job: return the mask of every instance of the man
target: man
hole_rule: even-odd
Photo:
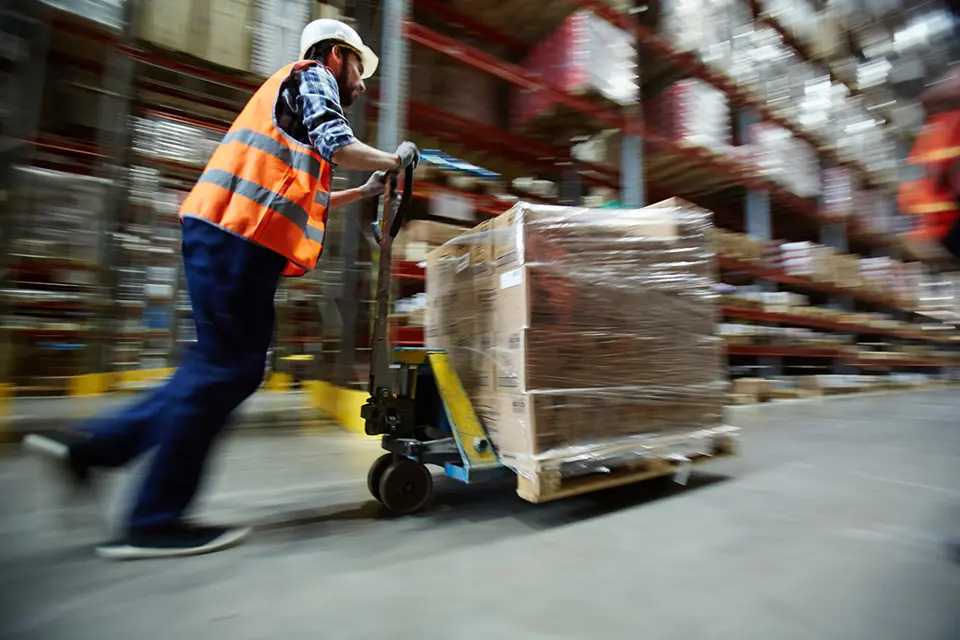
[[[908,162],[922,167],[922,176],[901,185],[899,196],[901,211],[922,215],[916,235],[935,241],[956,258],[960,258],[960,72],[953,70],[937,81],[920,95],[920,101],[926,111],[927,119],[913,146]]]
[[[155,453],[121,539],[97,547],[99,555],[112,558],[183,556],[219,550],[240,542],[248,533],[247,529],[191,525],[183,518],[197,491],[214,440],[226,424],[232,411],[261,385],[274,323],[273,301],[280,277],[301,275],[314,267],[321,253],[328,210],[383,193],[386,172],[399,170],[420,160],[416,145],[405,141],[394,154],[380,151],[356,140],[341,108],[366,89],[363,80],[373,75],[379,60],[350,26],[332,19],[310,22],[301,36],[301,60],[280,70],[260,87],[234,122],[181,207],[185,275],[197,327],[197,343],[168,382],[116,416],[95,418],[68,432],[47,436],[29,435],[24,446],[51,461],[72,490],[86,489],[92,469],[123,466],[148,449]],[[377,172],[360,188],[330,193],[333,166]]]

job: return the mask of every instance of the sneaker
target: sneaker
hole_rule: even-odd
[[[30,434],[23,440],[22,445],[25,451],[34,455],[46,463],[49,473],[57,482],[60,495],[61,507],[68,508],[80,507],[84,511],[91,512],[98,507],[98,503],[90,467],[75,455],[76,445],[88,439],[87,435],[75,432],[64,431],[46,435]]]
[[[98,546],[97,553],[102,558],[121,560],[179,557],[191,556],[220,551],[237,545],[247,537],[251,530],[244,527],[201,526],[179,523],[174,525],[131,531],[125,538]]]
[[[37,455],[53,463],[66,482],[78,488],[89,486],[90,473],[89,467],[76,458],[73,454],[74,447],[90,437],[76,432],[62,431],[46,435],[33,434],[26,436],[22,443],[23,448],[30,453]]]
[[[76,445],[87,440],[90,436],[72,431],[61,431],[47,435],[32,434],[23,439],[22,445],[25,451],[34,455],[47,463],[53,475],[66,491],[68,498],[74,499],[93,492],[93,485],[90,468],[74,454]]]

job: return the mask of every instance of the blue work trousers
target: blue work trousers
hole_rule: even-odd
[[[77,454],[91,466],[117,467],[152,449],[155,453],[130,516],[130,529],[165,525],[180,520],[196,495],[214,439],[224,428],[232,411],[258,388],[263,378],[267,351],[272,341],[274,324],[274,298],[285,259],[276,253],[251,243],[203,220],[184,218],[182,228],[185,277],[197,329],[197,344],[187,352],[177,372],[164,384],[116,415],[97,417],[78,427],[93,434]]]

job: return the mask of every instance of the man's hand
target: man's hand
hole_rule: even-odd
[[[396,152],[399,159],[399,164],[398,169],[402,170],[411,165],[416,168],[419,163],[420,157],[420,151],[413,142],[405,141],[401,143]]]
[[[365,184],[361,185],[358,189],[363,199],[377,197],[384,194],[387,175],[386,171],[377,171],[372,174]]]

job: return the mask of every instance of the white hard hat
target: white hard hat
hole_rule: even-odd
[[[311,22],[305,27],[302,33],[300,43],[300,58],[303,59],[312,46],[324,41],[335,41],[345,45],[359,55],[363,66],[363,79],[371,77],[376,70],[379,60],[376,54],[363,43],[358,33],[350,26],[338,20],[330,19],[319,19]]]

